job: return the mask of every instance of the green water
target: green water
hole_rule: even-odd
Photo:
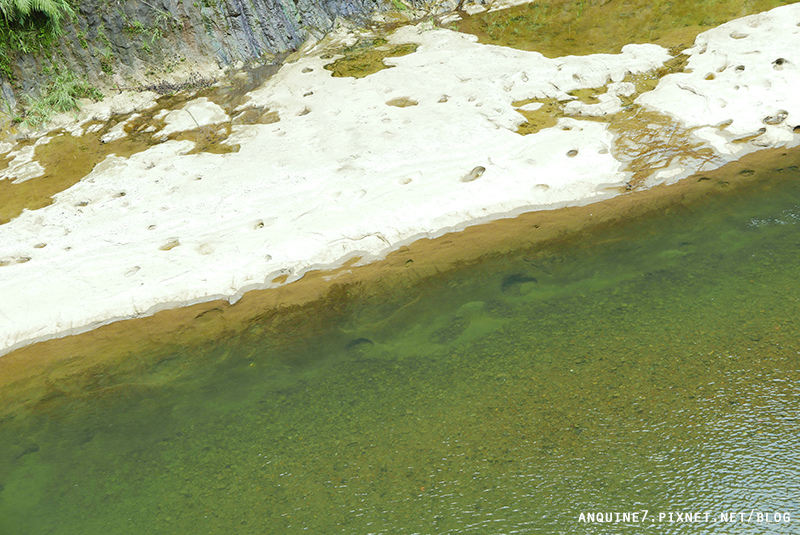
[[[377,302],[348,302],[336,322],[292,347],[279,346],[255,326],[246,336],[212,343],[190,355],[170,347],[148,373],[98,377],[83,393],[43,400],[35,411],[0,421],[0,534],[53,534],[494,533],[797,533],[800,528],[800,306],[800,172],[791,167],[775,173],[768,183],[720,193],[705,201],[600,230],[542,250],[521,251],[399,290]],[[582,523],[580,513],[631,512],[649,510],[645,523]],[[701,513],[698,523],[659,521],[658,514]],[[758,513],[789,513],[791,522],[756,523]],[[745,513],[744,520],[719,522],[720,513]]]

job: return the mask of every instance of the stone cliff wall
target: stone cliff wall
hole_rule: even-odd
[[[392,6],[390,0],[82,0],[76,8],[76,16],[64,24],[63,34],[55,45],[34,53],[15,53],[10,57],[11,75],[2,75],[2,96],[13,109],[23,94],[35,95],[59,68],[82,75],[93,84],[106,87],[127,86],[156,81],[173,73],[204,72],[204,67],[229,65],[241,60],[267,59],[272,55],[297,48],[309,35],[329,31],[337,17],[358,21],[366,19],[372,12]]]

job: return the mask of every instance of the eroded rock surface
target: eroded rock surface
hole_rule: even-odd
[[[667,50],[655,45],[628,45],[622,53],[548,59],[536,53],[478,44],[473,37],[425,25],[402,27],[390,37],[390,45],[416,44],[416,52],[382,60],[390,67],[361,78],[334,75],[324,67],[339,57],[323,42],[249,94],[249,101],[230,114],[218,114],[211,102],[197,103],[209,113],[208,126],[224,125],[232,133],[224,142],[240,149],[226,154],[192,153],[198,142],[174,138],[127,157],[109,156],[77,184],[57,195],[52,206],[24,212],[0,229],[0,351],[48,337],[84,330],[116,319],[150,314],[159,309],[222,297],[235,301],[244,291],[292,282],[309,270],[336,266],[357,255],[372,260],[420,237],[434,237],[478,223],[531,210],[592,202],[622,193],[639,172],[652,183],[675,180],[697,169],[720,165],[737,154],[767,146],[795,144],[800,103],[794,93],[800,60],[793,55],[800,7],[788,6],[702,34],[691,53],[690,70],[663,77],[654,88],[636,83],[671,60]],[[544,109],[556,110],[553,121],[526,135],[518,130],[529,114]],[[247,110],[271,110],[266,124],[229,121]],[[605,93],[594,116],[575,103],[571,112],[565,104]],[[714,91],[702,89],[708,69],[716,71]],[[728,139],[725,129],[734,137],[756,133],[751,139]],[[739,46],[748,39],[752,54]]]

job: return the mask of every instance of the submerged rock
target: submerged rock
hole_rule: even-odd
[[[438,344],[446,344],[454,341],[466,331],[470,323],[469,319],[462,317],[455,317],[444,326],[434,331],[430,337],[431,342]]]
[[[375,345],[373,341],[367,338],[362,337],[352,340],[345,345],[345,350],[351,353],[358,354],[363,354],[367,352],[372,349]]]
[[[518,273],[507,276],[504,278],[501,284],[501,291],[505,293],[512,291],[520,291],[520,286],[529,283],[538,283],[538,281],[535,277],[528,275]]]

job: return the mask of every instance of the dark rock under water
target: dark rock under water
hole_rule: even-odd
[[[517,288],[521,285],[527,283],[538,283],[538,280],[534,277],[526,274],[516,273],[507,276],[503,278],[501,285],[501,292],[507,292],[513,289]]]
[[[374,346],[374,342],[367,338],[362,337],[352,340],[345,345],[345,349],[350,352],[358,353],[362,353],[367,351]]]

